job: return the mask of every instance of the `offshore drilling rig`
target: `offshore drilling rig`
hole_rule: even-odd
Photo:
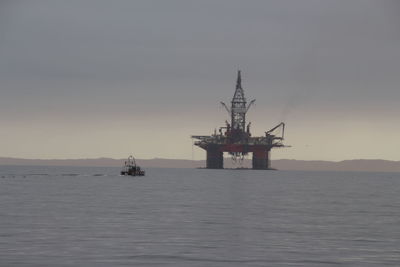
[[[252,169],[265,170],[270,169],[270,152],[272,148],[279,147],[284,147],[283,142],[284,136],[285,124],[282,122],[270,130],[265,132],[265,136],[257,137],[252,137],[250,131],[250,123],[246,124],[245,116],[250,107],[254,104],[255,99],[251,101],[247,104],[243,89],[241,83],[241,73],[239,69],[238,73],[235,92],[231,102],[230,109],[225,103],[220,102],[227,111],[231,117],[231,123],[226,121],[226,126],[220,127],[218,133],[215,131],[211,136],[191,136],[196,140],[194,144],[205,150],[207,154],[206,164],[206,168],[211,169],[223,169],[223,153],[228,152],[234,161],[242,161],[249,152],[253,152],[252,163]],[[276,133],[280,130],[280,135]]]

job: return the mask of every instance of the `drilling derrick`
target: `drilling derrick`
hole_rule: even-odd
[[[226,126],[220,127],[219,132],[209,136],[191,136],[196,140],[194,144],[205,150],[207,154],[206,164],[206,168],[213,169],[223,169],[223,152],[229,153],[234,161],[241,161],[249,153],[253,153],[252,164],[252,169],[270,169],[270,150],[275,147],[284,147],[282,142],[284,138],[284,132],[285,124],[282,122],[270,130],[265,132],[265,136],[257,137],[252,137],[250,131],[250,123],[246,124],[246,114],[250,107],[254,104],[255,100],[250,101],[248,106],[241,83],[241,72],[238,71],[235,93],[232,99],[230,108],[223,101],[221,103],[229,114],[231,118],[231,122],[226,122]],[[280,135],[275,133],[281,130]]]
[[[234,95],[231,102],[231,117],[232,129],[239,132],[244,132],[245,124],[246,106],[246,99],[245,99],[243,90],[241,84],[241,74],[239,70],[237,79],[236,88]]]

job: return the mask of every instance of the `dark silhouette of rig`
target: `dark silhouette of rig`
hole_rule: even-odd
[[[252,137],[250,131],[250,126],[251,122],[246,125],[246,121],[245,116],[250,107],[254,104],[255,100],[250,101],[248,105],[244,96],[244,92],[241,83],[241,73],[239,69],[238,73],[235,93],[232,99],[230,109],[223,101],[221,103],[231,116],[231,123],[226,122],[226,126],[220,128],[218,133],[215,131],[211,136],[192,136],[192,138],[197,140],[194,144],[205,150],[207,154],[206,164],[206,168],[211,169],[223,169],[223,153],[228,152],[234,161],[242,161],[244,157],[249,153],[253,153],[252,164],[252,169],[264,170],[271,169],[270,162],[270,152],[272,148],[280,147],[284,147],[283,143],[285,124],[282,122],[270,130],[265,132],[265,136],[257,137]],[[280,130],[280,134],[275,134]]]

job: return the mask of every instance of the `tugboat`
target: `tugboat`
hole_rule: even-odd
[[[145,175],[145,171],[143,170],[138,166],[136,164],[135,158],[131,155],[125,163],[125,164],[121,172],[119,173],[122,175],[139,176],[143,176]]]

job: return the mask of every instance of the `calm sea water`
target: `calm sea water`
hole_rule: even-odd
[[[12,167],[0,166],[0,266],[227,266],[400,266],[400,174],[386,173],[265,171],[181,169],[148,169],[145,177],[118,177],[119,168],[33,167]]]

